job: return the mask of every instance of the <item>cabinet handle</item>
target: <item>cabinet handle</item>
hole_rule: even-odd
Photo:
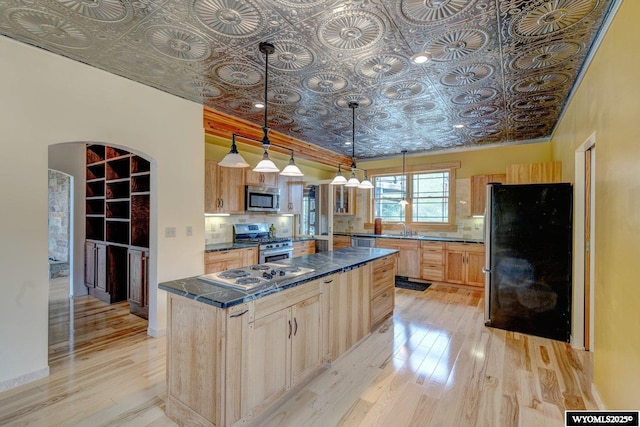
[[[329,280],[325,280],[324,283],[327,284],[331,283],[335,280],[333,279]]]
[[[288,337],[290,340],[292,333],[292,324],[290,320],[288,321],[289,329],[289,333]]]
[[[233,318],[240,317],[247,313],[249,310],[247,309],[242,312],[231,315],[228,317]]]
[[[223,208],[224,206],[224,201],[221,197],[220,202],[220,207]]]
[[[297,334],[298,326],[297,322],[297,318],[294,318],[294,322],[295,326],[294,334],[292,335],[296,336]]]

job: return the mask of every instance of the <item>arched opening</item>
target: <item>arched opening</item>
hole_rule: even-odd
[[[83,142],[56,143],[49,146],[48,167],[71,177],[70,200],[70,237],[68,243],[70,285],[66,311],[59,303],[55,308],[50,305],[50,330],[49,339],[50,355],[62,352],[72,352],[77,344],[74,329],[80,327],[73,317],[80,315],[74,305],[88,306],[90,299],[97,299],[106,304],[103,309],[105,313],[117,310],[126,314],[127,306],[132,314],[145,319],[144,323],[137,321],[138,329],[141,323],[148,332],[151,328],[148,319],[156,318],[157,304],[156,255],[157,251],[155,199],[157,193],[155,161],[149,156],[125,146],[103,142]],[[91,245],[101,247],[100,255],[103,259],[99,262],[88,250]],[[94,147],[99,154],[96,158],[90,147]],[[98,170],[102,170],[97,177],[93,174]],[[132,290],[131,283],[140,288]]]

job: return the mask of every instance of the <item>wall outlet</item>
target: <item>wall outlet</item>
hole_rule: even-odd
[[[165,237],[168,238],[175,238],[176,236],[176,228],[174,227],[166,227],[165,230]]]
[[[193,230],[192,231],[192,226],[187,226],[186,229],[186,236],[192,236]]]

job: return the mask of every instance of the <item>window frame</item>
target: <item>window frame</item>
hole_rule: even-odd
[[[409,204],[405,210],[405,218],[404,223],[413,230],[418,231],[453,231],[457,230],[456,219],[456,169],[460,168],[460,162],[454,162],[438,163],[423,165],[413,165],[405,167],[406,181],[406,186],[405,190]],[[413,175],[423,173],[436,173],[439,172],[449,172],[448,218],[448,222],[412,222],[412,199]],[[382,176],[402,175],[402,167],[396,167],[376,169],[369,169],[368,174],[372,182],[375,182],[375,177]],[[366,230],[374,227],[374,216],[375,191],[369,191],[367,219],[364,226]],[[399,221],[383,221],[385,228],[394,230],[397,229],[401,230],[404,228]]]

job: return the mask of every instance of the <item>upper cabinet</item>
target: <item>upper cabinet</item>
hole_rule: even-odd
[[[245,169],[245,185],[257,186],[266,187],[278,187],[278,173],[271,173],[255,172],[250,169]]]
[[[502,183],[506,183],[506,174],[492,174],[488,175],[471,176],[471,195],[470,212],[472,216],[480,215],[484,215],[486,200],[486,184],[494,182]]]
[[[561,182],[562,180],[562,173],[561,162],[544,162],[542,163],[514,164],[507,167],[506,172],[506,184],[512,184],[548,183]]]
[[[302,177],[281,177],[279,181],[280,197],[280,213],[289,214],[302,214],[303,190],[303,184]]]
[[[207,160],[205,163],[205,213],[219,213],[240,214],[244,213],[244,181],[245,171],[241,168],[235,168],[219,167],[217,161]]]

